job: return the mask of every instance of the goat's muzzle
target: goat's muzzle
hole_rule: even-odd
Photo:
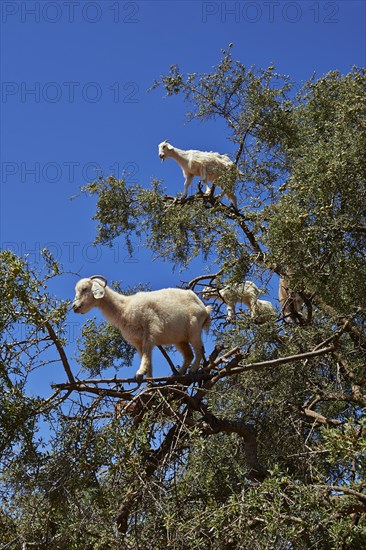
[[[73,302],[72,304],[72,308],[75,313],[79,313],[80,311],[79,312],[81,305],[76,303],[77,302]]]

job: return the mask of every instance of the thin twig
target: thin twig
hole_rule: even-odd
[[[57,349],[62,363],[65,371],[70,382],[71,383],[76,383],[70,367],[66,354],[53,328],[49,321],[44,321],[44,325],[48,332],[51,339],[54,343]]]
[[[165,350],[162,346],[158,345],[158,348],[166,360],[171,368],[172,372],[176,375],[179,373],[169,356]]]

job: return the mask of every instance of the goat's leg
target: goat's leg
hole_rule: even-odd
[[[231,321],[233,318],[235,314],[235,303],[234,305],[230,304],[227,303],[226,305],[227,311],[227,315],[226,319],[227,321]]]
[[[190,368],[191,368],[192,372],[196,372],[198,369],[200,365],[201,359],[203,358],[204,354],[204,349],[200,333],[194,335],[190,342],[191,343],[194,350],[195,355],[195,359]]]
[[[183,198],[185,198],[187,196],[189,187],[192,183],[194,176],[195,175],[187,175],[184,184],[184,191],[182,197]]]
[[[227,197],[229,201],[231,201],[232,204],[236,210],[238,210],[238,206],[237,199],[235,195],[236,194],[230,193],[226,193],[226,197]]]
[[[144,376],[149,378],[152,377],[152,353],[153,345],[149,342],[143,342],[142,346],[140,351],[138,350],[141,356],[141,361],[140,366],[138,370],[135,375],[136,380],[141,382]]]
[[[208,195],[211,193],[211,189],[208,185],[207,174],[206,166],[204,165],[202,166],[201,175],[201,179],[205,186],[206,190],[205,189],[205,194]]]
[[[192,350],[188,342],[181,342],[175,345],[178,351],[182,354],[183,358],[183,364],[179,371],[180,374],[184,374],[192,362],[192,361],[194,357]]]
[[[205,191],[205,195],[210,195],[211,191],[211,189],[208,184],[207,180],[202,180],[205,185],[206,189]]]

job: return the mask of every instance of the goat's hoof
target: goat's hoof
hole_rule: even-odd
[[[137,383],[141,384],[142,383],[144,378],[144,374],[140,373],[137,372],[135,375],[135,379]]]

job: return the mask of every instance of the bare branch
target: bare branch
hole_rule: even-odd
[[[167,353],[163,347],[159,345],[158,348],[164,357],[167,361],[173,373],[176,375],[178,374],[178,371]]]
[[[338,426],[343,424],[343,422],[342,421],[335,419],[330,419],[310,409],[306,408],[302,409],[302,411],[305,415],[314,419],[320,424]]]
[[[283,365],[315,357],[321,355],[327,354],[333,352],[335,348],[334,346],[329,346],[329,347],[301,354],[289,356],[282,358],[255,363],[245,365],[232,368],[230,364],[226,367],[220,370],[218,374],[212,376],[211,384],[213,385],[215,383],[220,379],[226,376],[233,375],[252,370],[260,370],[265,368]]]
[[[75,381],[71,383],[53,384],[52,387],[60,390],[64,389],[67,390],[91,393],[97,395],[102,395],[114,397],[122,399],[132,399],[129,391],[122,391],[114,390],[107,388],[93,387],[86,385],[84,381]],[[130,380],[136,382],[136,379],[125,379]]]
[[[210,285],[212,281],[223,273],[223,268],[216,273],[214,274],[209,274],[196,277],[187,283],[186,282],[186,286],[189,290],[190,289],[194,288],[196,284],[203,280],[208,279],[210,279]]]
[[[365,493],[361,493],[348,487],[342,486],[343,487],[330,485],[322,484],[320,484],[315,486],[316,487],[324,489],[331,492],[339,492],[348,495],[354,496],[363,502],[366,503],[366,495]]]
[[[244,449],[246,461],[250,471],[249,472],[248,477],[257,481],[263,481],[269,474],[267,470],[259,463],[257,452],[257,444],[255,432],[253,428],[241,420],[232,420],[219,418],[207,411],[204,417],[204,421],[197,424],[206,433],[212,433],[213,434],[222,432],[227,433],[235,433],[244,439]]]
[[[259,370],[265,368],[278,366],[304,360],[326,354],[331,353],[335,350],[334,345],[321,349],[271,360],[237,366],[244,357],[238,348],[234,348],[215,360],[211,368],[217,367],[235,353],[235,357],[223,368],[217,373],[204,372],[200,373],[184,374],[152,378],[147,378],[143,381],[151,385],[166,382],[172,383],[177,382],[188,386],[195,382],[206,381],[210,381],[210,387],[215,384],[218,380],[228,376],[232,376],[244,372],[252,370]],[[113,391],[105,388],[97,388],[98,392],[86,385],[86,382],[93,383],[113,382],[116,384],[123,384],[136,383],[136,378],[115,378],[108,379],[81,381],[75,381],[71,383],[53,384],[52,387],[58,389],[74,389],[78,391],[89,391],[93,390],[93,393]],[[130,396],[131,391],[114,391],[117,397],[121,397]]]
[[[44,321],[44,325],[48,332],[51,339],[55,345],[59,354],[62,363],[65,371],[70,382],[71,383],[76,383],[73,375],[65,352],[52,326],[49,321]]]

